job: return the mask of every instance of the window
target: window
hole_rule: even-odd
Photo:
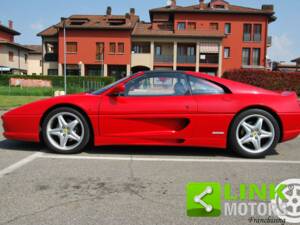
[[[245,65],[250,65],[250,48],[243,48],[242,55],[242,64]]]
[[[14,61],[14,53],[11,51],[9,51],[9,61],[12,62]]]
[[[217,4],[219,5],[214,5],[213,7],[217,9],[225,9],[225,5]]]
[[[196,23],[194,22],[188,22],[188,30],[196,30]]]
[[[27,64],[28,59],[28,55],[26,54],[25,53],[24,58],[25,64]]]
[[[256,24],[255,23],[254,28],[253,40],[257,42],[261,41],[262,26],[261,24]]]
[[[195,47],[193,47],[189,46],[188,48],[187,46],[187,55],[190,56],[195,56]]]
[[[181,96],[189,94],[189,90],[186,79],[185,75],[178,73],[156,73],[158,74],[153,74],[137,78],[130,81],[126,84],[126,89],[125,96]]]
[[[118,53],[124,53],[124,43],[118,43]]]
[[[200,78],[189,76],[189,81],[191,88],[192,94],[224,94],[224,89],[219,86],[215,84]]]
[[[133,43],[132,50],[135,53],[150,53],[150,43],[146,43],[145,41],[145,43],[141,42],[142,43]]]
[[[70,54],[78,53],[77,52],[77,42],[67,42],[66,45],[66,52]]]
[[[48,54],[52,54],[57,53],[57,43],[51,42],[47,42],[45,45],[46,49],[46,53]]]
[[[185,30],[186,28],[186,24],[183,22],[179,22],[177,25],[177,29],[180,30]]]
[[[98,42],[100,43],[96,43],[96,60],[99,61],[103,61],[104,59],[104,43],[102,42]]]
[[[251,41],[251,39],[252,25],[250,24],[244,24],[243,39],[245,41]]]
[[[48,75],[58,75],[58,69],[48,69]]]
[[[110,53],[111,53],[115,54],[116,50],[116,43],[110,43]]]
[[[260,65],[260,49],[258,48],[254,48],[253,51],[253,65],[258,66]]]
[[[225,47],[224,50],[224,58],[230,58],[230,47]]]
[[[210,28],[213,30],[218,30],[219,26],[219,24],[217,23],[210,23]]]
[[[231,32],[231,23],[225,23],[225,34],[230,34]]]
[[[157,45],[156,47],[155,45],[155,55],[158,56],[162,55],[162,51],[161,46]]]

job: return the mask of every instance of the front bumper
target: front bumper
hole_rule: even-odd
[[[23,141],[38,142],[40,141],[39,134],[39,123],[40,119],[38,116],[30,115],[12,115],[8,113],[6,113],[0,118],[2,118],[4,131],[3,136],[8,139],[17,140]]]

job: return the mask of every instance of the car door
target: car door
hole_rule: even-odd
[[[168,144],[183,142],[193,134],[193,125],[191,118],[197,111],[197,104],[195,99],[191,94],[186,75],[180,73],[160,72],[151,72],[140,76],[129,81],[126,85],[126,90],[123,96],[103,96],[100,106],[100,131],[102,138],[111,138],[105,140],[108,142],[113,142],[116,144],[134,143],[139,144],[147,143]]]
[[[218,84],[201,78],[200,77],[188,76],[188,78],[191,89],[192,94],[195,98],[197,102],[198,109],[197,110],[197,116],[195,119],[196,128],[198,132],[196,132],[194,137],[199,145],[204,146],[226,147],[227,133],[231,122],[234,116],[235,101],[232,101],[232,94],[228,93],[225,88]]]

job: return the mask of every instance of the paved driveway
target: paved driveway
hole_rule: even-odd
[[[222,150],[191,148],[125,147],[108,147],[88,149],[85,153],[69,156],[50,154],[43,146],[36,144],[4,140],[0,135],[0,224],[20,224],[24,225],[41,224],[65,224],[80,224],[84,225],[93,224],[194,224],[250,224],[248,215],[243,217],[238,216],[210,218],[190,218],[186,216],[185,188],[187,183],[192,182],[215,181],[222,183],[230,183],[235,186],[241,183],[281,182],[286,179],[299,177],[300,165],[300,139],[280,145],[276,151],[264,159],[256,160],[247,160],[239,158],[235,155]],[[2,134],[2,124],[0,130]]]

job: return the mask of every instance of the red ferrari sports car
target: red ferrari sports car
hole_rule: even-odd
[[[39,101],[11,110],[3,115],[4,136],[9,139],[38,142],[43,142],[52,150],[59,153],[77,153],[82,151],[89,142],[97,146],[106,145],[148,145],[171,146],[195,146],[232,149],[243,156],[255,158],[264,156],[280,142],[284,142],[297,137],[300,133],[300,104],[295,93],[291,92],[278,93],[220,78],[193,72],[154,71],[150,72],[142,72],[125,78],[94,92],[56,97]]]

